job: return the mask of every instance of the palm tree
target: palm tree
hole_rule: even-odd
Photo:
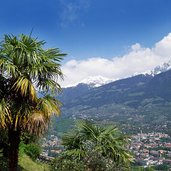
[[[0,129],[6,130],[8,133],[8,143],[9,147],[8,152],[9,166],[9,170],[13,171],[17,171],[18,159],[18,152],[20,140],[21,136],[23,132],[28,131],[32,134],[40,135],[47,129],[51,114],[60,114],[60,104],[54,97],[52,93],[58,92],[60,90],[60,86],[57,82],[58,78],[63,78],[60,66],[60,62],[65,54],[60,53],[60,50],[55,48],[51,49],[44,49],[43,46],[46,43],[43,41],[39,41],[31,36],[23,35],[24,34],[17,36],[9,35],[5,35],[3,40],[0,44]],[[42,97],[38,97],[37,91],[43,92],[41,96]]]
[[[126,148],[128,143],[128,137],[120,133],[116,127],[110,125],[108,126],[100,126],[87,121],[80,121],[76,123],[77,128],[63,137],[62,142],[65,148],[65,150],[62,157],[65,158],[63,157],[73,160],[84,161],[88,171],[89,170],[98,171],[115,170],[119,169],[120,170],[124,169],[129,166],[130,162],[132,162],[133,158]]]

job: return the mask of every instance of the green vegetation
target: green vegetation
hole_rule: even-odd
[[[151,167],[146,167],[148,168],[140,167],[133,167],[132,166],[131,171],[156,171]]]
[[[88,87],[80,85],[70,88],[65,88],[62,95],[60,97],[61,102],[64,104],[63,111],[63,118],[78,119],[82,118],[95,121],[108,122],[112,121],[119,124],[126,133],[131,133],[135,134],[143,130],[143,132],[163,132],[167,133],[171,136],[171,95],[171,88],[170,84],[171,80],[171,70],[167,70],[169,71],[153,76],[149,75],[139,75],[128,78],[121,80],[116,81],[99,87],[93,88]]]
[[[127,170],[130,164],[133,160],[133,158],[126,148],[128,142],[128,138],[120,133],[117,128],[111,125],[109,126],[100,126],[87,121],[78,121],[76,124],[76,128],[71,132],[65,135],[62,139],[62,143],[64,146],[65,150],[53,161],[52,170],[65,171],[70,170],[75,171],[79,170],[80,171],[90,170],[97,171],[106,171],[123,170]]]
[[[28,155],[34,162],[40,155],[42,150],[40,145],[37,143],[32,143],[25,145],[27,144],[20,143],[20,148],[19,149],[21,158],[24,154]]]
[[[62,138],[63,134],[68,132],[68,130],[70,130],[74,127],[74,123],[75,123],[73,119],[71,119],[65,118],[65,119],[61,117],[54,117],[53,116],[52,121],[49,131],[48,129],[47,137],[49,135],[53,135],[51,134],[58,136],[60,138]]]
[[[166,164],[164,164],[156,166],[153,168],[157,171],[157,170],[162,171],[164,171],[169,170],[170,166]]]
[[[27,155],[26,154],[24,151],[25,149],[25,145],[23,144],[21,145],[20,146],[19,155],[18,170],[21,171],[50,171],[50,166],[47,164],[37,161],[34,160]],[[6,171],[10,170],[8,168],[8,164],[5,158],[1,155],[0,158],[0,171]]]
[[[60,86],[57,82],[57,78],[62,78],[62,73],[60,67],[60,63],[62,59],[65,54],[61,54],[59,50],[55,48],[51,49],[44,49],[43,47],[45,43],[44,41],[38,41],[37,39],[21,34],[23,35],[17,36],[5,35],[3,39],[0,44],[0,132],[5,135],[5,139],[1,141],[0,148],[2,148],[4,157],[8,158],[9,164],[9,171],[16,171],[18,166],[18,154],[19,146],[21,139],[23,133],[41,135],[48,127],[51,115],[60,113],[60,104],[53,95],[54,92],[58,93]],[[41,91],[41,93],[38,97],[37,90]]]
[[[19,168],[23,171],[49,171],[50,169],[49,165],[47,164],[41,163],[36,161],[36,162],[34,161],[28,156],[24,154],[24,155],[21,156],[23,157],[19,157]]]

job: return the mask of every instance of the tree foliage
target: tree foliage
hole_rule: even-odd
[[[59,169],[58,167],[61,160],[62,162],[62,166],[65,167],[65,162],[61,159],[63,158],[69,162],[76,161],[76,163],[83,163],[84,169],[84,170],[103,171],[111,170],[115,170],[119,169],[120,170],[128,168],[131,161],[133,161],[133,158],[128,151],[126,147],[127,147],[128,141],[128,137],[120,133],[116,127],[109,125],[111,126],[100,126],[87,121],[80,121],[75,125],[78,127],[71,132],[67,134],[63,137],[62,142],[65,148],[64,152],[61,155],[57,160],[59,164],[55,163],[58,165],[53,164],[53,168]]]
[[[18,149],[20,141],[21,136],[23,132],[27,132],[30,134],[41,135],[47,128],[50,120],[50,116],[53,114],[59,115],[60,111],[60,102],[55,99],[52,95],[53,92],[57,92],[61,89],[59,84],[57,83],[58,78],[63,78],[60,66],[60,62],[65,54],[60,53],[60,50],[56,48],[48,49],[44,49],[45,42],[22,34],[18,36],[9,35],[5,35],[3,40],[0,44],[0,127],[1,131],[7,131],[9,151],[8,157],[9,159],[9,166],[11,170],[17,170],[18,153]],[[43,92],[40,98],[38,95],[37,91]]]

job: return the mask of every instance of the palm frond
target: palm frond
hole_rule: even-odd
[[[9,104],[4,100],[6,99],[1,99],[0,104],[0,127],[3,128],[8,127],[6,126],[12,122],[12,118],[10,109]]]
[[[33,101],[34,100],[35,100],[37,96],[36,95],[36,91],[31,81],[24,76],[19,76],[21,77],[18,77],[17,81],[13,84],[12,89],[14,89],[17,93],[21,93],[22,96],[27,96],[29,95]]]
[[[90,140],[94,139],[96,142],[98,135],[99,137],[99,131],[98,127],[94,124],[88,121],[84,120],[80,121],[82,120],[80,120],[76,122],[76,125],[79,130],[80,134],[81,136],[81,134],[87,139],[92,139]]]
[[[77,158],[80,160],[82,158],[86,156],[86,151],[85,151],[81,149],[71,149],[73,150],[69,150],[65,152],[65,155],[72,157]]]
[[[16,77],[21,73],[17,70],[19,69],[11,62],[6,59],[4,58],[6,57],[1,56],[0,59],[0,72],[6,76],[8,78],[12,77]]]
[[[33,114],[29,117],[27,122],[24,127],[27,131],[28,130],[29,133],[32,134],[39,136],[43,134],[48,128],[48,125],[50,121],[50,118],[45,117],[42,113],[41,111],[35,111],[31,113]]]
[[[39,110],[44,113],[45,116],[48,117],[49,117],[53,114],[59,115],[60,113],[60,109],[61,103],[53,97],[49,96],[51,95],[46,95],[45,97],[38,99],[37,110]]]

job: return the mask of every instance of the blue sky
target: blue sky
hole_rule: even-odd
[[[124,56],[130,53],[130,50],[135,43],[139,44],[140,46],[153,49],[155,45],[171,32],[171,0],[46,0],[18,0],[14,1],[10,0],[5,1],[1,1],[0,12],[0,33],[1,37],[5,34],[18,34],[22,33],[29,34],[33,28],[33,35],[40,39],[44,39],[47,43],[47,47],[58,47],[64,52],[68,53],[68,55],[64,61],[64,68],[69,61],[69,63],[75,61],[77,65],[81,64],[77,61],[88,61],[92,58],[99,58],[109,60],[119,56],[123,59]],[[112,77],[100,73],[98,74],[107,77]],[[89,76],[94,76],[90,74]]]

